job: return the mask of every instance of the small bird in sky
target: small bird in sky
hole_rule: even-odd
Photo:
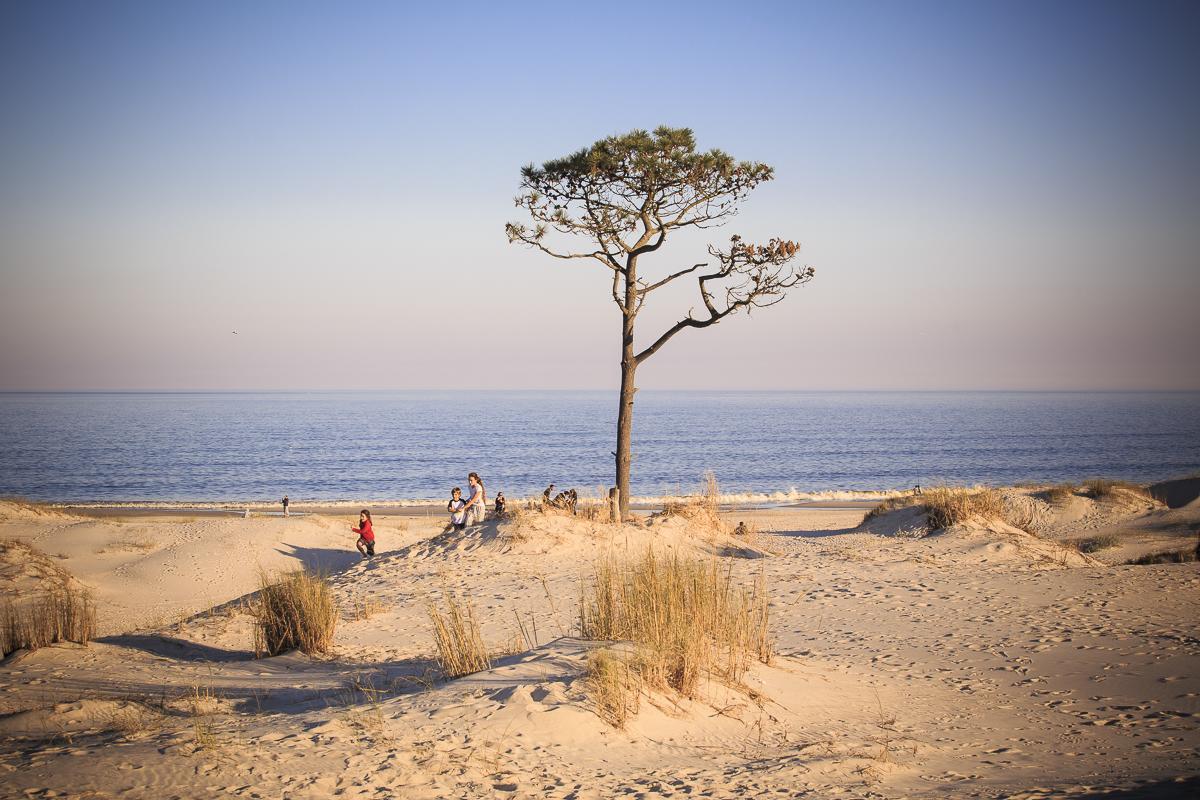
[[[239,332],[235,330],[231,332],[233,333],[232,334],[236,335],[240,335],[237,333]]]

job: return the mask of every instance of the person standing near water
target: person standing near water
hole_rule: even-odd
[[[285,517],[289,516],[289,497],[286,495],[283,496],[282,501],[283,514]]]
[[[463,510],[466,514],[466,524],[482,524],[486,513],[486,495],[483,483],[478,473],[472,472],[467,475],[471,493]]]

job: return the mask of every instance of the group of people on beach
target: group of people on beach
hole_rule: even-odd
[[[478,473],[472,471],[468,476],[469,496],[464,501],[461,487],[454,487],[447,508],[450,515],[450,522],[454,530],[463,530],[469,525],[483,523],[487,509],[487,497],[483,482]],[[350,529],[359,536],[355,546],[365,558],[372,558],[375,554],[375,538],[370,510],[364,509],[360,512],[359,525]],[[503,493],[497,493],[494,506],[496,515],[501,517],[505,512],[506,503]]]

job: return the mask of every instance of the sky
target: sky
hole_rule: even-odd
[[[694,129],[699,145],[774,166],[776,179],[754,190],[730,225],[669,242],[640,266],[653,276],[691,264],[729,236],[796,239],[817,277],[775,307],[679,335],[638,370],[642,389],[917,390],[1200,390],[1200,110],[1194,77],[1200,74],[1200,5],[1168,2],[470,3],[73,2],[8,0],[0,15],[0,390],[612,389],[619,384],[620,319],[601,266],[558,261],[506,242],[504,223],[523,219],[514,204],[521,166],[566,155],[606,136],[663,124]],[[642,346],[699,303],[692,285],[653,294],[637,322]]]

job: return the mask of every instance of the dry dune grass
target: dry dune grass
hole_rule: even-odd
[[[662,511],[652,516],[651,520],[678,518],[685,519],[693,532],[727,535],[731,534],[733,529],[719,515],[719,505],[720,489],[715,474],[708,470],[703,476],[703,484],[699,493],[674,499],[665,503]]]
[[[1096,500],[1117,500],[1122,499],[1123,493],[1127,493],[1141,496],[1147,499],[1152,499],[1150,492],[1144,487],[1127,481],[1104,479],[1092,479],[1084,482],[1083,489],[1086,496]]]
[[[636,695],[643,685],[660,690],[672,690],[685,697],[694,697],[703,677],[737,685],[753,660],[769,663],[773,654],[765,580],[761,575],[750,589],[735,586],[730,568],[717,560],[687,559],[676,553],[664,557],[650,549],[638,560],[622,560],[610,555],[597,561],[592,579],[582,587],[579,628],[586,639],[633,642],[634,650],[625,656],[614,652],[597,654],[590,662],[588,681],[601,716],[614,725],[621,725],[636,708]]]
[[[1079,488],[1073,484],[1065,483],[1052,486],[1044,490],[1044,496],[1047,502],[1052,504],[1059,505],[1065,503],[1075,496]]]
[[[265,572],[260,573],[260,592],[250,609],[255,619],[254,649],[257,657],[274,656],[297,649],[306,654],[312,655],[330,652],[338,617],[338,610],[329,585],[323,577],[300,570],[272,575]]]
[[[936,529],[945,529],[974,517],[982,517],[990,519],[1004,519],[1006,515],[1006,507],[999,493],[994,490],[986,488],[973,490],[944,487],[936,487],[925,491],[921,498],[921,504],[926,506],[930,527]]]
[[[1000,491],[985,487],[966,488],[962,487],[931,487],[919,495],[906,495],[887,499],[869,511],[864,518],[866,522],[893,511],[918,505],[925,509],[928,527],[933,530],[944,529],[977,518],[1002,521],[1012,526],[1035,534],[1047,515],[1046,504],[1021,493]]]
[[[479,622],[469,601],[460,600],[449,591],[443,591],[444,613],[431,603],[428,607],[428,612],[433,628],[439,666],[447,677],[455,678],[491,668],[491,659],[481,634]]]
[[[85,644],[95,635],[96,609],[88,592],[75,590],[68,582],[45,591],[41,596],[31,601],[15,603],[8,599],[0,613],[0,648],[3,656],[20,649],[33,650],[56,642],[67,641]]]

